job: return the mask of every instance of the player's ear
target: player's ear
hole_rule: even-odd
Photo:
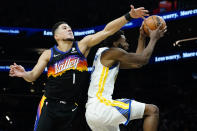
[[[58,39],[58,35],[54,34],[54,39],[57,40]]]

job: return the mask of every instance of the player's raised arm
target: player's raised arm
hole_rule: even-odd
[[[142,26],[141,26],[139,31],[140,33],[138,40],[138,45],[136,51],[137,54],[143,53],[141,52],[145,49],[146,39],[147,36],[142,28]],[[143,23],[142,24],[143,26]]]
[[[90,48],[96,45],[105,39],[109,36],[113,34],[119,30],[129,21],[134,18],[144,18],[144,16],[148,16],[148,10],[145,10],[144,7],[142,7],[134,9],[134,6],[131,5],[131,9],[130,12],[129,12],[125,15],[110,22],[109,22],[106,26],[102,31],[98,32],[95,34],[87,36],[79,42],[79,44],[86,45],[88,49],[89,48]]]
[[[140,53],[130,53],[120,48],[110,48],[108,51],[104,52],[103,56],[104,60],[102,61],[108,60],[106,61],[113,60],[114,62],[115,63],[120,62],[120,68],[138,68],[148,63],[153,51],[157,41],[162,37],[163,37],[164,33],[166,32],[166,28],[162,30],[159,29],[159,26],[156,30],[152,31],[150,29],[150,39],[149,43],[145,49]]]

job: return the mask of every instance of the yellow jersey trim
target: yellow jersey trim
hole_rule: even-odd
[[[102,96],[102,94],[104,90],[105,85],[107,77],[109,72],[109,68],[104,66],[103,67],[101,75],[99,82],[99,88],[97,93],[96,94],[97,97],[101,103],[103,103],[108,106],[115,106],[119,107],[123,109],[129,109],[129,104],[127,104],[123,102],[112,100],[114,101],[108,100]]]

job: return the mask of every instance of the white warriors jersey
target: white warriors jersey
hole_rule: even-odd
[[[111,67],[110,68],[105,66],[101,64],[101,54],[109,48],[105,47],[101,48],[99,48],[95,56],[92,69],[91,80],[88,92],[88,97],[91,98],[96,98],[101,101],[103,102],[107,100],[108,99],[112,99],[112,96],[114,88],[115,81],[119,70],[119,64],[117,64]]]

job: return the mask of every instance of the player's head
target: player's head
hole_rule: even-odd
[[[114,34],[110,36],[106,39],[104,40],[104,44],[109,47],[117,47],[121,48],[125,50],[128,50],[129,46],[129,45],[126,40],[124,33],[122,30],[117,31],[115,34]]]
[[[55,39],[57,41],[63,40],[64,41],[74,41],[74,36],[71,28],[66,22],[62,21],[58,22],[52,27],[52,32]]]

